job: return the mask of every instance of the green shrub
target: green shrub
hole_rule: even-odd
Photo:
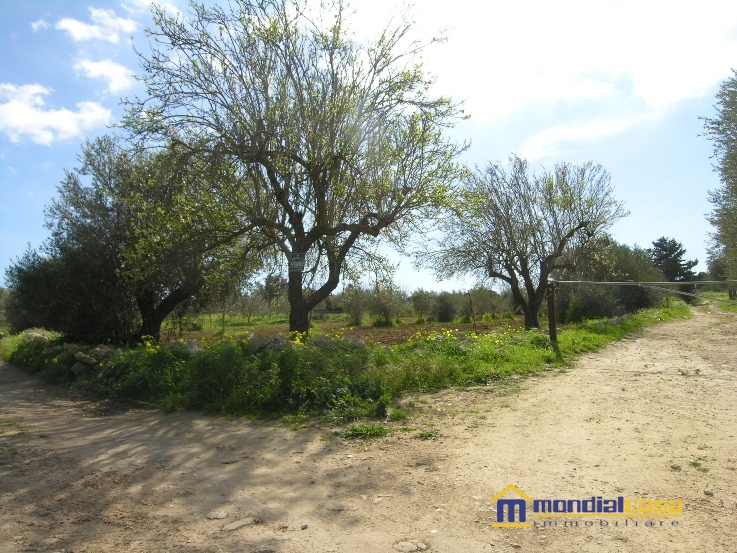
[[[434,311],[435,318],[440,322],[453,322],[456,312],[456,308],[452,294],[445,292],[441,292],[435,300]]]
[[[108,380],[112,382],[111,390],[113,395],[119,397],[124,397],[153,402],[161,400],[170,395],[178,393],[187,375],[187,362],[190,356],[183,347],[169,348],[163,348],[157,345],[149,345],[117,355],[102,365],[100,376],[102,380]]]

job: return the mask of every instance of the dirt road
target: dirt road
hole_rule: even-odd
[[[298,431],[261,422],[212,418],[195,413],[164,414],[147,410],[111,411],[39,382],[7,364],[0,371],[0,552],[32,551],[83,552],[271,552],[288,553],[429,551],[454,553],[522,551],[569,552],[737,552],[737,316],[700,307],[692,319],[660,325],[579,360],[571,370],[550,373],[501,388],[478,388],[405,398],[411,413],[409,420],[393,423],[390,437],[367,442],[343,440],[326,427],[309,426]],[[493,528],[499,504],[491,499],[512,483],[530,498],[569,499],[682,500],[683,516],[535,517],[527,504],[527,528]],[[433,441],[416,438],[420,430],[441,435]]]

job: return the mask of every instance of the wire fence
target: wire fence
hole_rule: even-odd
[[[737,300],[717,298],[710,296],[666,288],[665,286],[718,285],[726,285],[732,287],[737,287],[737,280],[709,281],[658,282],[656,281],[650,282],[592,281],[570,280],[553,280],[552,284],[591,284],[602,285],[625,286],[634,286],[664,291],[668,293],[723,302],[730,304],[737,304]]]

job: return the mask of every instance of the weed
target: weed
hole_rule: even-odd
[[[376,424],[370,424],[368,425],[352,425],[342,433],[343,437],[350,439],[372,439],[386,436],[389,432],[387,428],[384,426]]]
[[[418,433],[414,437],[421,440],[434,440],[441,437],[440,433],[434,430],[423,431]]]
[[[690,465],[700,471],[705,473],[709,471],[709,468],[705,467],[702,463],[703,459],[701,458],[696,458],[690,462]]]
[[[288,414],[283,416],[279,419],[279,423],[283,425],[289,429],[289,430],[296,431],[303,429],[305,425],[309,420],[308,416],[301,414]]]
[[[399,408],[395,408],[390,410],[389,415],[389,420],[394,421],[403,421],[409,419],[409,412],[405,409]]]

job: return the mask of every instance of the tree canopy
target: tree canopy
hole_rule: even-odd
[[[686,251],[681,243],[672,238],[662,237],[652,243],[652,248],[648,248],[647,251],[656,267],[668,281],[677,282],[694,280],[696,274],[692,269],[698,264],[698,260],[687,260],[684,258]]]
[[[104,136],[83,144],[79,167],[67,172],[57,190],[58,194],[46,211],[47,225],[52,235],[39,251],[30,250],[8,268],[7,278],[11,292],[10,317],[12,326],[18,330],[30,326],[41,326],[60,331],[75,339],[122,342],[148,335],[158,338],[163,320],[178,306],[192,298],[229,265],[237,265],[240,270],[254,270],[254,238],[240,233],[236,242],[226,225],[215,226],[205,211],[193,209],[191,202],[196,198],[182,197],[183,182],[200,182],[203,188],[209,176],[191,157],[183,164],[176,149],[163,149],[156,152],[126,150],[118,137]]]
[[[616,201],[609,175],[601,166],[590,162],[579,165],[560,162],[551,170],[543,170],[538,174],[531,174],[527,161],[517,156],[510,156],[508,169],[498,163],[477,169],[466,179],[457,196],[457,201],[440,228],[445,235],[439,240],[439,247],[430,260],[439,274],[446,276],[467,273],[504,282],[509,286],[516,304],[524,311],[526,327],[538,327],[538,313],[544,299],[547,282],[553,271],[563,267],[560,260],[567,249],[580,244],[604,232],[615,222],[626,214],[622,204]]]
[[[681,243],[672,238],[662,237],[652,243],[653,247],[646,250],[650,256],[654,265],[661,273],[666,280],[674,282],[685,282],[695,280],[697,276],[692,269],[698,264],[698,260],[687,260],[684,258],[686,251]],[[695,289],[695,285],[686,285],[678,287],[679,291],[683,293],[684,299],[689,302],[693,300]]]
[[[305,253],[309,262],[305,272],[289,272],[290,330],[308,330],[308,313],[337,287],[346,261],[371,247],[371,240],[382,234],[395,241],[444,203],[448,190],[461,171],[455,160],[466,145],[451,142],[443,132],[463,114],[449,98],[431,96],[428,89],[432,81],[423,71],[418,57],[424,45],[408,41],[409,22],[387,29],[372,42],[360,43],[351,37],[347,22],[347,7],[340,1],[322,3],[322,12],[311,16],[305,3],[295,0],[232,0],[226,7],[192,4],[188,15],[169,16],[162,7],[154,7],[155,27],[149,31],[151,51],[138,50],[147,97],[131,101],[125,124],[145,142],[177,143],[213,165],[228,164],[234,177],[218,183],[212,191],[213,206],[228,204],[236,210],[243,225],[258,227],[265,242],[273,244],[285,268],[291,253]]]
[[[709,197],[714,208],[708,219],[715,229],[713,236],[714,246],[711,250],[712,254],[722,259],[726,269],[726,276],[730,279],[737,279],[737,71],[733,71],[734,75],[723,82],[716,96],[716,116],[712,118],[704,118],[705,135],[712,141],[716,160],[715,170],[720,174],[721,186],[718,190],[710,191]]]

